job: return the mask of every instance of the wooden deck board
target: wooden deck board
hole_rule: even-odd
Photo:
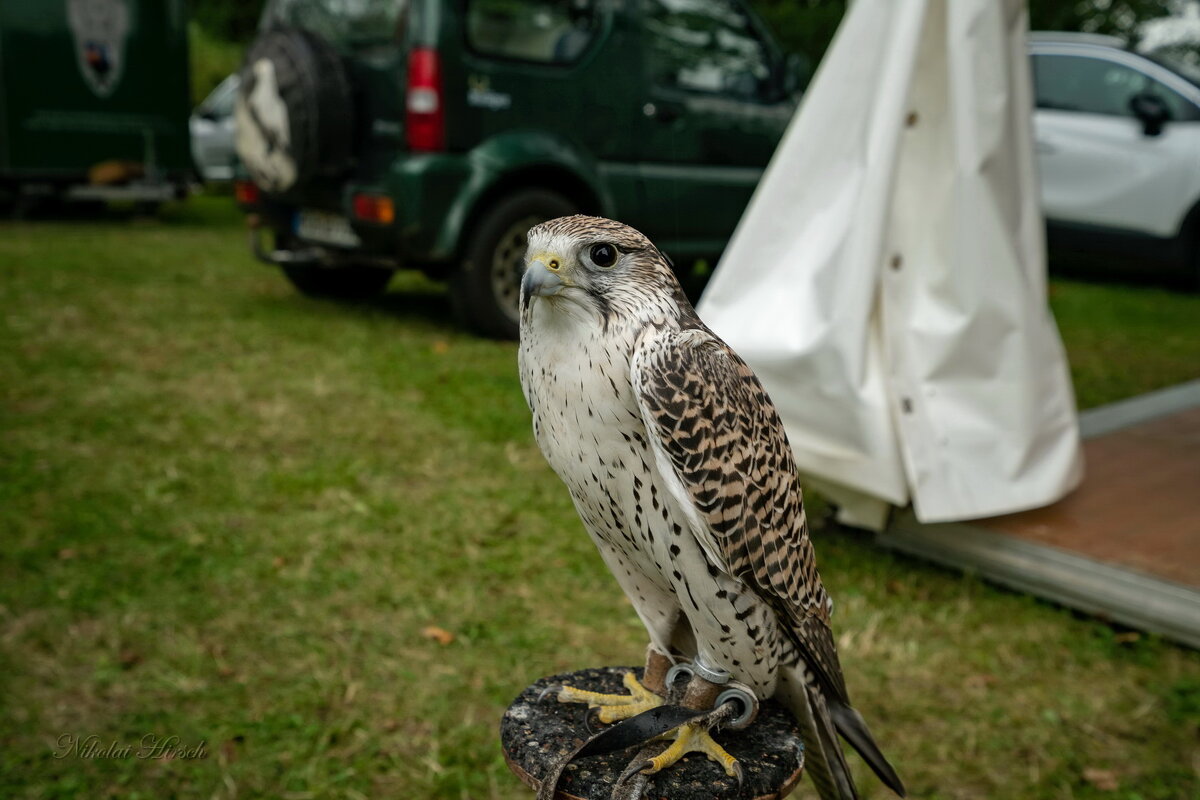
[[[1200,587],[1200,407],[1167,415],[1084,441],[1087,474],[1082,485],[1065,499],[1049,507],[977,521],[978,525],[994,531],[1059,548],[1114,565],[1124,566],[1186,585]]]
[[[1200,648],[1200,379],[1088,411],[1079,417],[1087,462],[1084,483],[1064,500],[1045,508],[981,520],[946,523],[919,523],[911,508],[899,511],[877,541],[882,545],[956,568],[974,571],[998,583]]]

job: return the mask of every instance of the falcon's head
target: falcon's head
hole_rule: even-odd
[[[647,237],[629,226],[604,218],[577,215],[552,219],[529,230],[525,272],[521,289],[521,302],[523,317],[538,300],[549,300],[552,307],[578,306],[594,312],[607,320],[614,315],[636,316],[648,309],[679,311],[691,310],[674,274],[671,263]]]

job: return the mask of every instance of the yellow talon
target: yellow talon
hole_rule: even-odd
[[[673,739],[670,745],[656,757],[630,766],[625,775],[638,771],[648,774],[654,774],[673,765],[689,752],[699,752],[719,765],[728,776],[742,780],[742,772],[737,760],[712,738],[702,718],[682,725],[672,733],[664,734],[661,739]],[[607,694],[565,686],[558,687],[557,700],[564,703],[586,703],[589,707],[598,709],[596,716],[600,722],[610,723],[626,719],[664,704],[664,699],[642,685],[632,672],[623,675],[623,683],[630,694]]]
[[[563,685],[556,696],[559,702],[585,703],[591,708],[598,708],[597,719],[605,724],[629,718],[645,711],[663,704],[663,699],[643,686],[632,673],[626,673],[623,677],[623,684],[630,691],[630,695],[606,694],[579,689]]]
[[[697,723],[686,723],[677,729],[674,740],[670,746],[659,755],[649,760],[641,771],[647,774],[653,774],[673,765],[689,752],[697,752],[702,753],[722,767],[728,776],[740,778],[740,768],[736,760],[726,750],[713,740],[707,730]]]

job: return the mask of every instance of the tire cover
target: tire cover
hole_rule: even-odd
[[[270,193],[283,193],[302,186],[318,175],[333,176],[345,170],[350,159],[353,112],[350,88],[340,56],[329,43],[310,32],[296,28],[276,28],[263,33],[250,47],[240,73],[240,86],[235,104],[235,150],[257,186]]]

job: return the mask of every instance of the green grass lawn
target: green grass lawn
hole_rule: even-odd
[[[514,345],[474,339],[455,328],[440,288],[404,275],[378,304],[352,306],[306,300],[248,256],[240,222],[226,201],[200,197],[160,221],[0,223],[0,798],[530,798],[501,762],[496,731],[500,713],[523,686],[542,675],[588,666],[641,662],[645,634],[584,535],[563,488],[536,451],[518,384]],[[873,548],[866,539],[830,529],[815,534],[823,575],[838,604],[836,628],[852,694],[916,798],[1194,798],[1200,793],[1200,656],[1152,637],[1127,634],[1053,606]],[[1091,405],[1200,376],[1200,297],[1056,281],[1053,296],[1083,404]],[[69,735],[135,748],[147,734],[205,747],[203,759],[56,758]],[[866,797],[885,795],[860,769]],[[430,625],[454,635],[447,644],[430,637]]]

